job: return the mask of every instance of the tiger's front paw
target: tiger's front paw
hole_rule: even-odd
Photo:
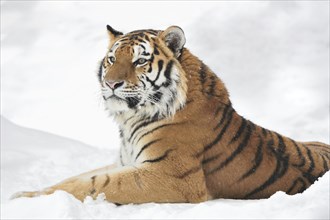
[[[31,198],[33,197],[37,197],[41,195],[48,195],[54,192],[54,189],[50,187],[40,191],[24,191],[18,192],[14,194],[10,197],[10,200],[23,197],[27,197]]]
[[[21,192],[14,193],[10,198],[10,200],[23,197],[31,197],[29,198],[35,197],[41,195],[42,195],[42,193],[38,191],[30,192],[25,191],[21,191]]]

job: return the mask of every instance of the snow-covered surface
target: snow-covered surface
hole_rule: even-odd
[[[119,141],[117,128],[112,119],[108,118],[102,107],[95,72],[98,60],[104,55],[107,44],[105,25],[109,24],[123,32],[144,28],[164,29],[173,24],[181,26],[186,33],[187,47],[213,69],[223,80],[227,86],[234,106],[239,113],[258,124],[301,141],[317,140],[329,143],[329,1],[277,2],[248,1],[218,2],[168,2],[44,1],[1,1],[1,114],[12,122],[41,131],[19,127],[1,117],[1,218],[202,218],[263,218],[329,219],[329,172],[302,195],[289,196],[279,192],[268,200],[252,201],[218,200],[197,204],[155,204],[133,205],[117,207],[102,200],[79,202],[66,192],[58,192],[53,195],[30,199],[25,198],[9,201],[9,195],[20,190],[36,190],[50,185],[76,174],[113,163],[116,157]]]

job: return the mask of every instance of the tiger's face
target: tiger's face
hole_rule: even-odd
[[[172,115],[185,104],[187,87],[185,74],[180,65],[177,59],[183,47],[185,41],[183,31],[177,27],[171,27],[165,31],[143,30],[131,32],[125,35],[107,25],[110,39],[109,49],[100,66],[98,77],[101,85],[102,94],[106,107],[111,114],[119,114],[130,111],[141,112],[151,116],[157,114],[165,116]]]

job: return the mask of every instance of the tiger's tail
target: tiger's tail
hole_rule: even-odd
[[[330,167],[330,145],[324,143],[318,142],[305,142],[303,143],[302,143],[311,153],[306,155],[308,155],[310,158],[310,154],[313,153],[315,154],[314,159],[316,164],[322,164],[323,167],[320,167],[319,170],[320,170],[318,175],[316,176],[321,176],[328,171],[329,171]]]
[[[301,193],[317,180],[318,178],[323,176],[329,170],[330,166],[330,145],[318,142],[295,142],[296,149],[298,150],[296,156],[301,160],[296,160],[292,165],[301,171],[301,176],[298,176],[294,181],[291,187],[287,190],[287,194],[292,195],[296,193]],[[300,185],[300,188],[297,186]]]

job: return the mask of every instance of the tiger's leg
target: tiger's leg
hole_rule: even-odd
[[[136,203],[159,202],[199,202],[207,200],[207,193],[202,171],[194,173],[193,180],[187,181],[183,181],[181,177],[173,176],[164,172],[161,167],[149,166],[144,166],[139,167],[127,166],[114,169],[110,171],[99,171],[90,172],[71,178],[51,187],[39,192],[27,192],[20,195],[19,197],[23,196],[32,197],[40,195],[50,194],[57,190],[63,190],[74,195],[78,199],[83,201],[86,196],[91,196],[95,199],[99,193],[104,193],[108,201],[121,204]]]
[[[112,164],[101,168],[96,169],[86,173],[80,175],[76,177],[72,177],[68,179],[67,179],[60,183],[54,186],[56,186],[66,182],[74,181],[77,177],[81,177],[85,175],[89,176],[90,175],[94,173],[101,173],[108,172],[111,170],[116,168],[116,164]],[[29,192],[21,191],[23,192],[18,192],[14,194],[9,198],[12,199],[13,199],[21,197],[34,197],[36,196],[49,194],[54,193],[48,190],[51,188],[47,188],[42,191]]]

